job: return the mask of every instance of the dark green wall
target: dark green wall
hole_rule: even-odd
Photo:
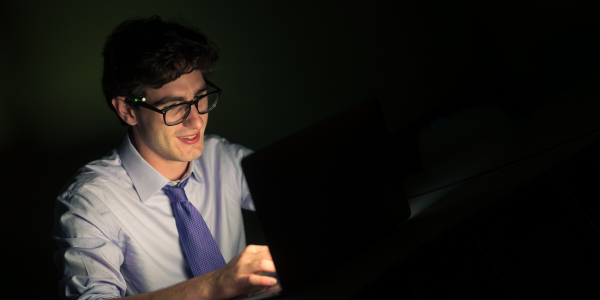
[[[177,18],[183,19],[202,29],[222,50],[220,69],[212,79],[225,91],[218,110],[212,114],[207,130],[256,149],[367,96],[384,95],[397,101],[393,94],[409,86],[407,68],[414,69],[414,51],[409,44],[400,42],[403,30],[398,22],[391,19],[397,12],[387,10],[380,5],[345,5],[322,4],[318,1],[295,3],[284,1],[140,1],[134,4],[122,4],[118,1],[103,1],[97,5],[75,1],[65,4],[25,1],[8,4],[6,15],[8,41],[2,57],[8,57],[3,72],[11,84],[4,88],[8,107],[27,112],[28,122],[19,126],[37,132],[39,140],[51,150],[60,152],[70,149],[73,143],[85,144],[121,136],[123,131],[103,104],[99,81],[101,70],[100,52],[104,39],[117,24],[128,17],[158,14],[166,19]],[[18,131],[9,130],[2,142],[3,146],[21,138]],[[13,123],[23,119],[23,115],[10,113],[6,117]],[[397,128],[406,122],[391,121],[392,128]]]
[[[219,107],[211,116],[207,130],[253,148],[259,148],[363,98],[374,95],[381,99],[391,133],[399,132],[433,110],[487,101],[503,101],[528,104],[538,101],[518,95],[552,91],[573,85],[572,81],[598,73],[592,67],[597,65],[590,38],[598,30],[589,27],[592,17],[590,10],[564,1],[529,3],[514,5],[501,1],[474,3],[466,1],[426,1],[415,4],[391,5],[376,1],[351,2],[343,1],[125,1],[99,1],[95,4],[79,1],[61,1],[60,5],[48,1],[16,1],[3,6],[2,71],[2,100],[1,147],[9,147],[17,140],[30,140],[29,132],[35,132],[35,141],[46,151],[66,152],[75,144],[88,144],[122,137],[123,130],[103,102],[99,81],[101,72],[101,49],[104,39],[117,24],[128,17],[158,14],[167,19],[181,18],[200,28],[215,41],[222,51],[220,69],[212,79],[225,91]]]

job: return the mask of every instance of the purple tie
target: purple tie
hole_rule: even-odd
[[[166,185],[163,189],[170,199],[172,204],[178,232],[184,251],[185,255],[193,273],[194,277],[216,270],[224,266],[225,262],[219,249],[210,231],[200,213],[187,199],[184,189],[189,177],[176,186]]]

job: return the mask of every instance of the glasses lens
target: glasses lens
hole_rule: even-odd
[[[169,110],[165,114],[165,121],[167,125],[175,125],[180,123],[184,121],[188,117],[190,110],[190,103],[179,105]],[[210,112],[216,106],[219,96],[217,93],[202,97],[197,103],[198,113],[202,114]]]
[[[201,114],[206,113],[212,110],[216,106],[219,96],[218,92],[204,97],[199,101],[197,105],[198,111]]]
[[[190,110],[190,105],[184,104],[176,107],[167,111],[165,115],[165,121],[167,125],[172,125],[180,123],[187,118],[188,115]]]

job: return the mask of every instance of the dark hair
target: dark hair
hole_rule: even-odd
[[[118,96],[131,97],[129,96],[141,97],[145,96],[146,88],[153,88],[157,89],[183,75],[199,69],[205,78],[209,77],[216,68],[216,63],[218,59],[218,48],[198,29],[173,22],[165,22],[158,16],[153,16],[148,19],[134,19],[126,20],[117,27],[107,39],[103,50],[104,66],[102,80],[103,91],[108,105],[116,113],[115,109],[112,105],[112,99]],[[120,117],[121,124],[127,125]]]

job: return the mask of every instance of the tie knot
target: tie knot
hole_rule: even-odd
[[[166,185],[162,188],[165,192],[172,202],[188,202],[187,198],[185,194],[184,188],[186,185],[188,181],[189,177],[177,185],[174,186],[169,184]]]
[[[175,185],[168,184],[162,189],[169,188],[175,188],[173,189],[184,188],[187,184],[188,182],[190,177],[187,177],[187,178],[180,182],[179,184]]]

